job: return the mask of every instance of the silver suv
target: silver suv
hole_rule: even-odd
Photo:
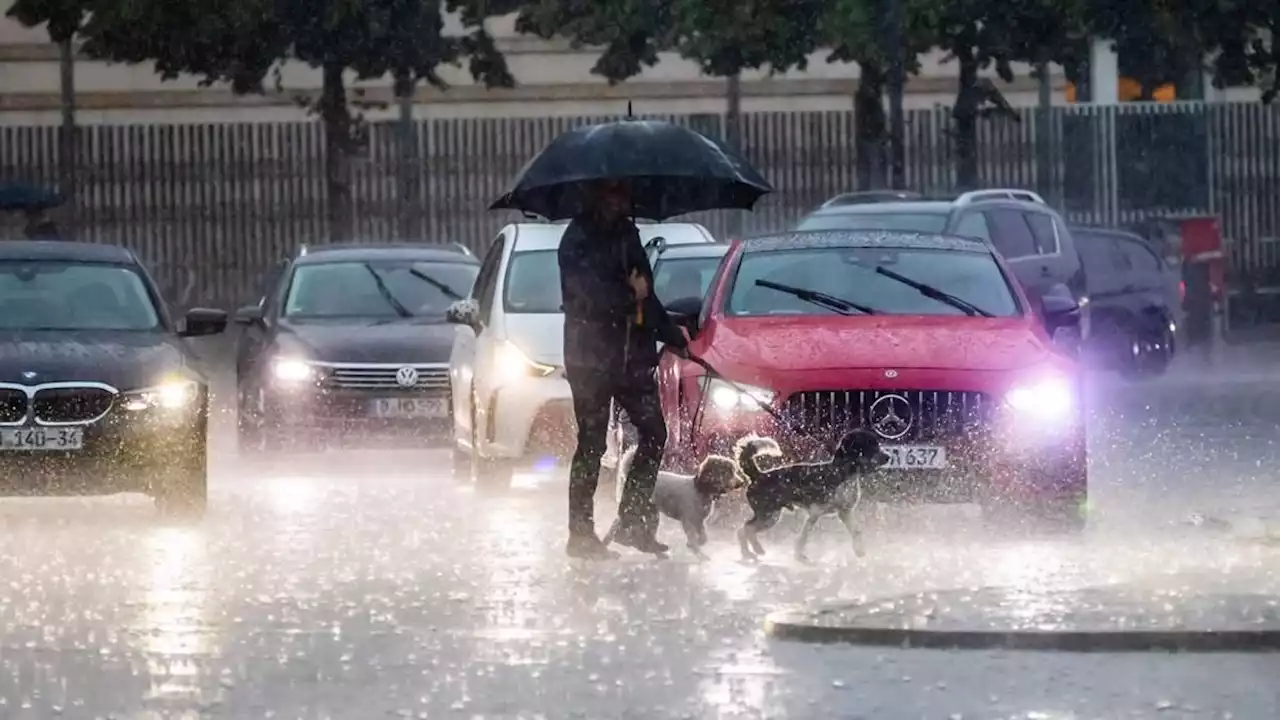
[[[987,241],[1002,255],[1026,290],[1037,298],[1060,291],[1063,285],[1077,300],[1084,295],[1084,280],[1079,257],[1072,237],[1063,218],[1036,193],[1017,189],[985,189],[947,196],[928,197],[907,191],[874,191],[842,194],[832,198],[800,221],[797,230],[875,230],[950,234],[977,238]]]

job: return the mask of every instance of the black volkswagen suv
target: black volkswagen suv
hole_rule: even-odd
[[[183,339],[220,333],[227,325],[226,312],[207,309],[190,309],[180,327],[175,327],[151,277],[130,250],[108,245],[55,241],[0,242],[0,487],[9,495],[85,495],[140,491],[152,496],[160,510],[200,514],[207,505],[208,381]]]
[[[479,269],[478,260],[463,250],[435,245],[317,245],[289,261],[278,275],[270,281],[258,303],[239,309],[235,321],[244,328],[237,343],[238,435],[242,452],[364,444],[375,437],[415,439],[426,435],[444,438],[451,428],[448,363],[456,329],[444,321],[448,305],[468,295]]]

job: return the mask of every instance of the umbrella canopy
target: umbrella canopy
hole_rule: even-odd
[[[48,209],[63,204],[63,198],[59,193],[26,183],[16,182],[0,183],[0,211],[35,211]]]
[[[618,180],[629,186],[634,217],[660,221],[687,213],[717,209],[752,209],[757,199],[774,189],[738,152],[718,141],[667,121],[626,120],[576,128],[559,136],[523,167],[509,190],[491,205],[490,209],[512,209],[554,220],[571,218],[583,209],[588,186],[602,180]]]

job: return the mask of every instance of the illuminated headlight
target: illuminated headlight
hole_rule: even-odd
[[[495,358],[495,369],[499,377],[507,381],[513,381],[533,377],[548,377],[556,371],[554,366],[538,362],[532,359],[517,346],[509,342],[505,342],[498,346]]]
[[[127,411],[139,411],[157,408],[173,410],[189,407],[194,403],[199,394],[199,385],[193,381],[182,380],[169,382],[134,392],[126,393],[124,397],[124,406]]]
[[[1072,386],[1067,380],[1055,378],[1043,380],[1014,387],[1005,395],[1005,402],[1008,407],[1021,414],[1031,417],[1047,420],[1062,420],[1072,416],[1076,406],[1076,399]]]
[[[721,380],[713,379],[708,386],[707,396],[712,406],[723,412],[738,411],[760,411],[762,404],[767,405],[771,403],[777,394],[772,391],[762,388],[742,385],[732,386]]]
[[[313,379],[315,371],[312,366],[305,362],[297,359],[278,358],[272,362],[272,374],[278,380],[289,383],[296,383]]]

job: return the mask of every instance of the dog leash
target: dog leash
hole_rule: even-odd
[[[748,392],[735,382],[727,378],[706,360],[689,352],[687,359],[705,370],[709,377],[719,380],[738,393],[750,397],[758,407],[769,415],[785,429],[793,431],[797,430],[811,439],[821,442],[822,440],[805,428],[796,428],[792,423],[763,400]],[[699,426],[707,400],[706,398],[699,405],[696,411],[692,426],[696,433]]]

